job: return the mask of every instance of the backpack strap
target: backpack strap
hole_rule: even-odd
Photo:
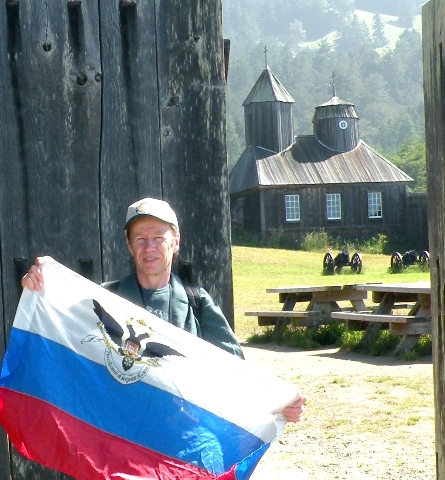
[[[201,298],[198,287],[195,285],[191,285],[183,281],[183,285],[187,295],[189,303],[192,308],[194,315],[200,324],[202,317],[202,309]]]

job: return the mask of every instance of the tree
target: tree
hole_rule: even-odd
[[[295,17],[302,21],[304,29],[306,30],[308,39],[313,40],[322,37],[328,33],[329,33],[329,29],[332,24],[331,16],[328,15],[329,8],[329,4],[327,0],[299,0],[299,2],[295,2]]]
[[[335,10],[339,17],[343,18],[347,18],[350,15],[354,13],[354,0],[336,0],[333,2],[331,2],[331,8]]]
[[[296,47],[298,44],[306,39],[306,32],[303,27],[303,23],[296,19],[293,22],[289,23],[289,45],[292,47]]]
[[[227,145],[228,165],[229,171],[231,170],[238,160],[242,153],[244,149],[244,139],[240,137],[236,130],[234,121],[228,116],[226,123],[226,139]]]
[[[408,114],[404,113],[396,114],[394,111],[393,114],[388,116],[382,120],[378,128],[378,137],[380,139],[380,146],[384,152],[392,152],[396,151],[398,147],[406,142],[415,135],[415,128],[412,119]]]
[[[380,48],[386,45],[388,42],[384,32],[384,25],[379,14],[375,14],[373,18],[373,44],[374,48]]]
[[[420,193],[427,193],[427,187],[426,157],[425,148],[425,139],[412,138],[407,141],[397,150],[397,154],[391,158],[392,162],[407,174],[413,178],[415,182],[410,188],[413,192]]]
[[[358,48],[363,45],[370,43],[370,35],[369,30],[366,24],[362,21],[354,14],[351,19],[344,23],[341,29],[341,35],[337,42],[337,48],[341,50],[347,51]]]
[[[331,63],[333,51],[333,47],[331,43],[324,38],[319,44],[319,48],[312,53],[314,65],[315,63],[320,69],[324,69],[325,65],[327,65]]]

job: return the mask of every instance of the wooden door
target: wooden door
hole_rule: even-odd
[[[145,196],[164,198],[177,210],[181,231],[181,265],[192,280],[204,284],[220,303],[231,323],[233,313],[227,169],[225,141],[225,87],[221,8],[221,0],[141,0],[131,1],[107,0],[6,0],[0,7],[0,219],[1,321],[0,356],[2,360],[7,339],[21,291],[19,280],[37,255],[48,255],[96,282],[120,278],[130,270],[123,228],[127,205]],[[0,436],[0,479],[57,479],[66,477],[27,460],[13,452],[9,454],[7,438],[4,434]]]

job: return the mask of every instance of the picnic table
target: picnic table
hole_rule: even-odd
[[[248,316],[258,316],[258,326],[274,326],[273,340],[278,339],[286,327],[290,323],[296,326],[313,327],[332,322],[331,313],[339,311],[362,311],[366,309],[365,301],[368,292],[356,289],[354,285],[325,285],[323,286],[296,286],[267,288],[266,293],[279,294],[279,302],[283,304],[282,311],[248,311],[244,314]],[[346,302],[350,304],[342,307],[338,302]],[[306,304],[303,308],[302,303]]]
[[[350,321],[356,321],[369,322],[362,343],[373,343],[383,325],[388,324],[390,333],[401,336],[402,338],[397,348],[397,352],[411,351],[421,334],[431,334],[431,288],[429,280],[424,282],[384,284],[380,283],[372,284],[358,284],[354,286],[357,291],[372,292],[372,301],[377,305],[372,311],[368,309],[352,312],[332,312],[332,318]],[[409,312],[406,314],[398,313],[402,310]]]

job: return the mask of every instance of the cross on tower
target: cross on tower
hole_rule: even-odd
[[[332,75],[332,79],[333,93],[333,97],[336,97],[335,82],[335,73],[333,70]]]
[[[266,68],[268,67],[267,54],[268,51],[266,45],[264,48],[265,62]]]

